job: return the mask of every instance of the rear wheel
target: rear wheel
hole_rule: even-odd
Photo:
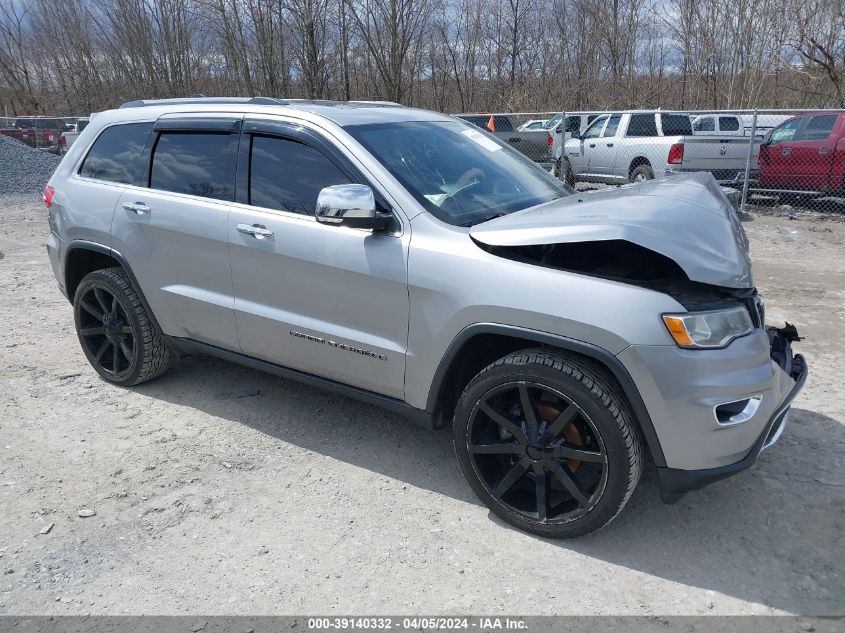
[[[126,273],[121,268],[110,268],[92,272],[85,276],[78,286],[74,296],[74,312],[76,329],[80,343],[88,360],[101,377],[110,382],[124,386],[136,385],[156,377],[168,370],[172,360],[172,354],[161,334],[150,320]]]
[[[630,182],[634,183],[654,179],[654,173],[650,165],[646,164],[641,164],[632,170],[629,177]]]
[[[497,516],[522,529],[548,537],[574,537],[596,531],[611,521],[627,503],[641,475],[643,460],[642,442],[626,403],[600,368],[578,357],[541,350],[530,350],[513,353],[482,370],[467,386],[457,406],[454,423],[454,443],[460,465],[473,491]]]

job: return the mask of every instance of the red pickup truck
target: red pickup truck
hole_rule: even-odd
[[[760,148],[759,157],[759,187],[763,189],[808,193],[842,193],[845,189],[845,112],[829,112],[806,113],[792,118],[772,130]]]
[[[61,155],[65,149],[61,143],[61,134],[69,128],[62,119],[43,117],[26,117],[14,119],[11,127],[4,127],[0,130],[0,134],[12,137],[25,144]]]

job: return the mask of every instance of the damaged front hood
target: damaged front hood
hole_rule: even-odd
[[[676,262],[692,281],[730,288],[749,288],[753,285],[747,238],[735,211],[710,173],[696,173],[587,193],[579,193],[473,226],[469,234],[477,241],[490,246],[524,246],[614,240],[625,240],[664,255]]]

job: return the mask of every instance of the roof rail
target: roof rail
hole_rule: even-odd
[[[142,100],[135,100],[123,103],[119,108],[130,108],[160,105],[179,105],[202,104],[230,104],[253,105],[288,105],[288,101],[276,98],[260,96],[256,97],[199,97],[177,98]]]
[[[391,101],[379,100],[353,100],[348,103],[365,104],[375,105],[392,106],[401,106],[401,104],[396,102]]]

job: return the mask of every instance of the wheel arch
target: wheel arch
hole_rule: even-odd
[[[434,413],[439,423],[444,424],[444,413],[452,410],[464,388],[476,373],[491,363],[512,352],[530,347],[543,346],[583,356],[600,365],[617,384],[621,393],[625,396],[645,440],[650,454],[656,466],[662,466],[666,464],[662,449],[649,414],[633,380],[619,359],[607,350],[592,344],[549,333],[500,324],[481,323],[465,327],[453,340],[440,362],[430,386],[426,409]]]
[[[86,275],[96,270],[114,267],[118,267],[125,271],[151,322],[161,331],[158,323],[145,297],[131,268],[125,258],[117,251],[99,243],[82,240],[74,240],[68,245],[64,261],[64,274],[65,288],[69,301],[73,303],[74,295],[79,284]]]

